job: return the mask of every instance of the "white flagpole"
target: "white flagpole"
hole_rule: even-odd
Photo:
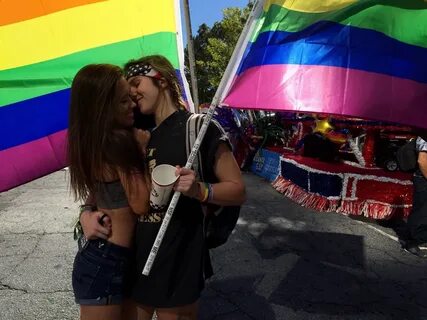
[[[264,0],[258,0],[255,4],[248,18],[244,28],[239,38],[229,62],[212,101],[196,140],[194,144],[186,164],[184,168],[191,168],[213,115],[221,97],[225,96],[225,90],[228,89],[232,82],[228,80],[236,73],[238,66],[238,60],[242,57],[249,39],[252,35],[255,26],[256,19],[262,11]],[[160,246],[178,201],[181,194],[180,192],[175,192],[170,203],[158,233],[153,245],[151,251],[143,269],[142,274],[148,276],[150,272]]]
[[[174,0],[175,17],[176,29],[177,49],[178,53],[179,69],[184,91],[186,96],[188,105],[191,112],[196,112],[197,105],[195,106],[192,98],[191,93],[188,82],[187,82],[184,70],[184,63],[185,65],[183,38],[183,34],[181,20],[181,13],[180,0]]]
[[[216,94],[213,99],[217,96],[217,98],[219,101],[218,105],[221,103],[227,94],[234,80],[233,76],[236,74],[239,64],[246,49],[250,39],[253,35],[255,30],[257,20],[261,15],[265,1],[266,0],[256,0],[253,8],[248,19],[244,28],[239,38],[229,62],[222,78],[219,86],[217,90]]]

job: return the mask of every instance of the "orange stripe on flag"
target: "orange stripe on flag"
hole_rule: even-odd
[[[98,2],[107,1],[105,0],[41,0],[37,1],[31,0],[4,0],[0,2],[0,26],[19,22],[64,10],[80,6]]]

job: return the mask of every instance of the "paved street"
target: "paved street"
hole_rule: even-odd
[[[367,224],[338,214],[328,213],[318,213],[301,207],[280,195],[265,180],[250,174],[245,174],[248,190],[248,200],[243,208],[238,227],[226,245],[212,252],[216,274],[208,284],[201,300],[200,320],[285,319],[312,320],[349,319],[385,320],[392,319],[427,319],[427,261],[415,257],[401,250],[399,244],[386,235],[390,230],[377,227],[385,233],[377,232],[375,224]],[[78,210],[67,189],[67,171],[60,171],[0,195],[0,320],[52,319],[71,320],[78,319],[78,309],[73,300],[71,289],[70,277],[76,246],[72,238],[72,224]]]

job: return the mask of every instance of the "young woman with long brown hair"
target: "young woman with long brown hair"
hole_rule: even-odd
[[[134,254],[132,249],[134,230],[137,219],[135,213],[141,215],[148,213],[149,207],[149,192],[144,172],[143,149],[149,137],[137,131],[139,142],[135,139],[133,112],[135,105],[129,96],[129,85],[119,67],[105,64],[84,66],[77,74],[72,82],[69,120],[68,143],[69,171],[71,187],[77,200],[85,201],[87,205],[96,205],[98,212],[93,214],[103,215],[95,218],[97,224],[106,230],[84,233],[88,240],[84,247],[80,249],[75,258],[72,279],[75,300],[80,306],[81,319],[100,319],[109,320],[132,319],[132,308],[123,304],[130,293],[131,281],[129,277],[132,273]],[[111,223],[110,227],[103,225],[103,221]],[[83,224],[83,231],[87,229]]]

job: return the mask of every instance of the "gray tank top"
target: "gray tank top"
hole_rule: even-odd
[[[129,206],[128,200],[124,189],[122,185],[120,180],[109,182],[98,182],[96,186],[96,190],[95,195],[97,204],[100,208],[111,209],[117,209],[126,207],[130,207]]]

